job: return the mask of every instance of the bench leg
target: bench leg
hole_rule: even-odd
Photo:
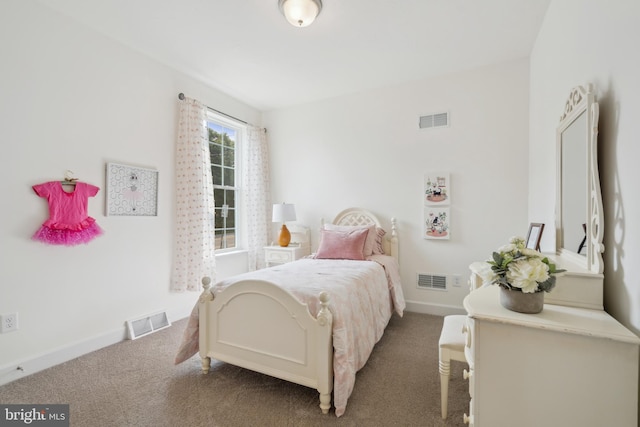
[[[439,369],[440,375],[441,397],[441,411],[442,419],[447,419],[448,403],[448,389],[450,373],[450,359],[448,351],[445,349],[440,349],[439,354]]]

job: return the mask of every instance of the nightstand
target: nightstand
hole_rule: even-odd
[[[294,261],[306,256],[310,255],[309,246],[294,245],[290,245],[286,247],[276,246],[268,246],[264,248],[265,252],[265,258],[266,266],[269,267]]]
[[[264,248],[265,252],[265,259],[266,267],[269,267],[294,261],[304,257],[310,255],[310,232],[308,227],[291,223],[288,227],[291,233],[291,241],[288,247],[283,247],[276,245],[268,246]]]

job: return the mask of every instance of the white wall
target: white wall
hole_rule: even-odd
[[[602,110],[601,134],[608,147],[601,155],[606,220],[606,304],[623,322],[638,329],[637,308],[639,282],[631,260],[638,259],[638,229],[626,219],[636,217],[640,202],[633,191],[636,126],[633,120],[639,109],[632,101],[639,89],[632,83],[640,65],[631,53],[639,34],[632,19],[638,16],[638,5],[630,0],[603,7],[597,0],[552,2],[530,64],[526,59],[268,113],[263,116],[271,147],[273,201],[295,202],[299,221],[312,227],[315,248],[321,216],[329,219],[348,206],[366,207],[386,220],[393,215],[398,221],[402,278],[410,309],[442,314],[459,309],[467,290],[468,263],[485,258],[512,235],[526,233],[529,222],[553,223],[555,152],[555,126],[570,87],[588,81],[598,85]],[[173,150],[178,91],[237,117],[259,124],[260,112],[68,20],[29,0],[0,3],[0,53],[3,63],[0,79],[0,140],[6,154],[0,159],[1,188],[5,197],[0,224],[0,314],[19,312],[20,331],[0,335],[0,384],[30,371],[16,372],[15,365],[85,342],[106,343],[122,336],[124,320],[162,308],[182,316],[197,298],[193,293],[175,294],[168,291],[172,252]],[[47,216],[46,203],[31,191],[31,184],[60,179],[68,168],[83,180],[103,188],[89,203],[90,213],[107,233],[89,245],[71,248],[49,247],[28,239]],[[104,217],[104,165],[111,160],[160,170],[159,216],[152,218]],[[449,171],[451,178],[451,241],[422,240],[422,176],[427,171]],[[462,285],[445,292],[416,290],[417,272],[460,276]],[[417,130],[417,116],[442,111],[451,113],[451,128]],[[241,270],[245,259],[226,258],[218,261],[219,278]],[[543,237],[543,246],[553,247],[548,231]]]
[[[165,308],[173,317],[186,315],[197,298],[197,293],[169,293],[169,281],[172,257],[174,155],[178,94],[182,92],[211,106],[251,122],[259,123],[259,112],[112,41],[86,29],[32,1],[0,2],[0,118],[0,142],[4,151],[0,161],[0,186],[3,198],[0,226],[0,314],[19,312],[19,331],[0,335],[0,384],[29,373],[76,351],[87,351],[123,337],[125,320]],[[29,240],[48,215],[46,201],[35,195],[30,186],[46,181],[62,179],[67,168],[83,181],[99,186],[102,190],[89,203],[89,212],[105,231],[105,235],[86,245],[75,247],[53,247]],[[104,217],[104,185],[105,163],[111,161],[158,169],[159,173],[159,213],[157,217]],[[226,257],[218,262],[220,278],[246,268],[246,260]],[[15,371],[18,363],[26,368],[24,372]]]
[[[397,217],[400,240],[400,258],[403,286],[410,309],[435,313],[451,312],[461,307],[463,297],[467,294],[468,264],[491,257],[491,251],[503,244],[513,235],[525,235],[528,229],[527,214],[528,148],[528,60],[525,59],[466,72],[375,90],[265,114],[263,120],[269,131],[272,175],[272,195],[274,202],[295,203],[299,222],[312,227],[312,246],[317,247],[320,218],[331,220],[342,209],[355,206],[369,209],[382,218]],[[423,240],[422,235],[423,205],[423,175],[430,171],[449,171],[451,180],[451,240]],[[417,272],[460,276],[462,286],[449,288],[448,292],[416,289]],[[418,116],[443,111],[450,112],[451,127],[420,131]]]
[[[529,219],[554,225],[555,184],[555,130],[570,91],[575,85],[595,84],[597,100],[600,104],[600,114],[598,150],[605,219],[605,309],[637,334],[640,330],[640,244],[640,200],[638,194],[640,146],[638,139],[640,132],[640,86],[637,81],[640,74],[640,58],[637,53],[640,36],[640,3],[636,0],[617,0],[605,2],[598,0],[552,0],[531,56],[530,123],[530,178]],[[555,242],[553,233],[544,233],[542,249],[553,250]]]

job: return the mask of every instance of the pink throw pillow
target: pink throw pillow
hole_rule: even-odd
[[[375,240],[375,244],[373,248],[373,254],[378,254],[385,255],[383,240],[384,235],[385,236],[386,232],[383,228],[376,227]]]
[[[363,260],[365,259],[363,252],[368,232],[368,228],[361,228],[348,231],[328,230],[325,229],[321,230],[321,238],[319,248],[314,258],[321,259],[340,259]]]
[[[383,238],[386,234],[385,230],[373,224],[366,226],[346,226],[330,224],[324,224],[323,229],[337,231],[349,231],[357,229],[367,229],[368,232],[363,251],[365,257],[376,254],[385,254],[384,249]]]
[[[327,230],[336,231],[344,231],[363,230],[363,229],[368,231],[366,240],[364,244],[363,255],[366,257],[374,254],[374,249],[376,242],[376,228],[375,224],[367,226],[346,226],[330,224],[324,224],[323,229]]]

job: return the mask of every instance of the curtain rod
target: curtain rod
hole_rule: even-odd
[[[248,125],[249,123],[243,120],[242,120],[230,115],[215,109],[208,106],[206,106],[206,108],[220,114],[232,119]],[[179,93],[178,97],[181,101],[185,99],[185,97],[184,93]]]

